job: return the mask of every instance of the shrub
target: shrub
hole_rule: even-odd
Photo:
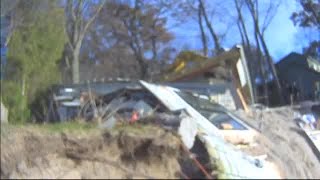
[[[9,116],[8,118],[10,123],[23,123],[27,122],[30,118],[30,111],[28,107],[27,98],[27,97],[22,95],[22,91],[21,86],[17,82],[11,81],[3,81],[1,82],[2,86],[2,89],[1,94],[4,105],[8,108],[9,112]]]

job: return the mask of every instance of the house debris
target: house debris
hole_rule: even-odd
[[[134,115],[130,112],[135,112],[135,115],[141,118],[151,113],[153,109],[157,109],[158,112],[165,112],[165,107],[140,86],[137,84],[123,84],[117,88],[119,89],[98,97],[97,95],[92,95],[95,100],[95,104],[91,103],[88,93],[82,92],[81,94],[78,89],[74,89],[76,93],[72,98],[69,92],[69,94],[54,95],[56,101],[50,103],[53,105],[50,111],[48,118],[52,120],[60,119],[63,121],[67,119],[74,118],[78,115],[88,121],[94,119],[94,113],[92,105],[97,106],[98,111],[96,112],[96,116],[100,113],[100,117],[105,117],[101,113],[106,114],[110,112],[106,109],[112,109],[116,113],[121,112],[126,119],[129,119]],[[243,143],[247,143],[252,142],[257,133],[253,129],[246,125],[237,117],[225,108],[215,103],[210,102],[192,91],[193,95],[188,95],[191,93],[184,93],[180,92],[180,95],[185,96],[185,100],[192,105],[196,109],[203,114],[218,128],[228,141],[232,142],[243,141]],[[103,125],[112,125],[112,119],[116,118],[113,115],[109,115],[106,119],[111,118],[109,123]],[[201,104],[207,104],[207,107],[201,108]],[[176,84],[176,86],[180,87],[184,84]],[[101,90],[100,92],[95,91],[95,94],[101,94]],[[200,97],[199,98],[193,97],[194,94]],[[71,104],[79,106],[77,107],[72,107]],[[116,87],[112,83],[110,87]],[[81,106],[77,98],[82,102]],[[176,106],[176,102],[174,102],[172,106]],[[75,96],[80,93],[80,97]],[[69,102],[64,101],[69,98]],[[70,87],[66,89],[70,91]],[[58,109],[66,109],[63,111]],[[79,113],[76,109],[80,109]],[[142,108],[144,112],[140,112]],[[229,129],[234,129],[231,131],[227,130]],[[82,90],[88,90],[87,88]],[[167,94],[163,95],[167,97]],[[170,111],[176,111],[175,109]],[[68,114],[64,113],[68,111]],[[154,103],[158,102],[158,104]]]
[[[291,177],[289,173],[294,173],[299,177],[313,177],[296,167],[284,167],[282,162],[289,162],[293,153],[289,154],[290,158],[280,153],[264,141],[265,125],[259,117],[254,117],[259,126],[254,126],[245,119],[234,112],[234,110],[244,109],[246,116],[253,115],[254,110],[258,110],[258,106],[251,105],[257,101],[253,95],[252,81],[247,67],[247,63],[241,45],[212,58],[207,58],[190,52],[180,54],[176,60],[163,77],[161,83],[153,84],[142,81],[136,82],[97,83],[85,85],[68,85],[57,88],[53,96],[47,121],[57,120],[64,121],[71,119],[77,119],[89,122],[97,122],[99,127],[105,129],[113,129],[119,124],[134,124],[139,123],[155,125],[177,133],[186,148],[186,152],[191,151],[190,155],[204,177],[209,178],[215,177],[222,178],[276,178]],[[299,124],[314,147],[319,150],[319,134],[317,130],[319,123],[316,116],[307,114],[301,114]],[[201,144],[207,153],[206,162],[199,157],[194,157],[192,151]],[[269,108],[262,108],[261,111],[267,111]],[[213,173],[213,167],[217,167]],[[310,127],[311,131],[305,128]],[[284,145],[280,146],[285,149]],[[281,155],[286,157],[279,157]]]
[[[251,79],[250,73],[248,69],[248,65],[242,46],[238,45],[230,50],[212,58],[208,58],[191,52],[186,52],[182,53],[178,56],[176,60],[163,76],[162,80],[166,82],[182,82],[186,81],[191,82],[206,82],[210,84],[218,83],[217,81],[221,83],[232,82],[233,89],[237,89],[244,97],[243,99],[245,104],[253,104],[256,102],[253,91],[253,82]],[[237,94],[236,101],[239,101],[239,97]]]
[[[193,92],[186,92],[172,87],[152,84],[140,80],[139,86],[135,85],[131,86],[124,86],[103,95],[97,95],[100,93],[92,92],[81,93],[78,90],[76,94],[80,94],[79,100],[73,98],[66,98],[66,94],[59,96],[54,96],[59,103],[50,103],[58,105],[51,109],[51,117],[61,116],[58,110],[61,106],[67,108],[70,115],[64,113],[63,118],[59,118],[65,120],[70,117],[77,117],[87,121],[94,121],[99,122],[99,127],[111,129],[118,123],[134,123],[134,122],[158,124],[164,128],[177,131],[187,149],[191,150],[195,145],[197,139],[203,143],[210,157],[211,166],[218,163],[221,167],[218,171],[221,178],[282,178],[278,170],[270,167],[271,162],[262,159],[247,155],[236,149],[232,144],[252,144],[258,133],[238,117],[225,108],[218,104],[210,102],[207,97],[200,96]],[[204,167],[204,175],[207,170]],[[69,99],[68,104],[64,101]]]
[[[298,123],[301,128],[307,136],[314,146],[317,152],[319,157],[320,157],[320,105],[315,105],[311,107],[311,112],[303,115],[299,114],[297,115],[298,117],[296,118],[300,121]]]
[[[168,73],[164,75],[162,84],[181,89],[191,91],[200,95],[208,96],[210,101],[219,103],[230,110],[235,110],[241,108],[247,109],[247,104],[254,103],[255,101],[252,88],[252,82],[250,78],[250,74],[248,70],[244,52],[241,46],[237,46],[229,51],[225,52],[218,56],[213,58],[206,58],[191,52],[178,56],[177,61],[168,69]],[[58,93],[55,94],[61,99],[55,99],[55,103],[50,104],[50,109],[58,109],[60,117],[52,116],[58,114],[55,112],[51,112],[51,115],[47,119],[53,119],[63,121],[67,119],[73,118],[77,115],[75,107],[81,105],[78,99],[79,97],[84,98],[83,92],[87,93],[92,90],[96,94],[101,95],[109,93],[125,87],[139,87],[141,84],[130,82],[119,82],[117,83],[98,83],[90,84],[90,88],[85,85],[66,85],[58,87],[57,88]],[[185,67],[191,67],[186,63],[193,63],[193,68],[188,69]],[[75,98],[73,102],[62,98]],[[193,59],[201,59],[194,63]],[[216,78],[218,77],[223,77],[222,79]],[[205,81],[201,81],[201,79],[205,79]]]
[[[242,109],[234,112],[246,122],[259,131],[260,135],[256,140],[255,144],[251,147],[241,146],[236,146],[242,151],[254,155],[252,156],[266,154],[273,159],[277,166],[281,168],[283,177],[289,178],[316,178],[320,177],[320,156],[313,144],[313,143],[305,133],[298,125],[299,120],[297,118],[299,114],[307,114],[311,113],[311,110],[314,105],[319,105],[319,102],[305,102],[305,103],[293,106],[286,106],[270,108],[261,106],[259,107],[250,107],[250,113],[245,113]]]
[[[149,84],[145,82],[141,82],[143,85],[145,87],[151,92],[166,106],[172,111],[180,110],[183,109],[196,121],[198,130],[198,136],[200,140],[204,143],[208,152],[210,156],[211,161],[215,161],[218,159],[222,166],[220,168],[219,178],[281,178],[279,171],[273,169],[268,166],[264,166],[262,161],[253,157],[246,155],[239,151],[236,151],[233,145],[226,143],[223,139],[220,131],[206,118],[191,105],[189,101],[184,101],[189,98],[185,96],[183,92],[173,88]],[[209,105],[207,100],[207,104],[203,103],[204,108],[210,108],[205,105]],[[228,159],[226,154],[228,154]],[[199,104],[200,106],[203,104]]]
[[[312,131],[305,131],[306,134],[310,140],[313,144],[316,149],[317,149],[318,155],[320,155],[320,130],[316,130]]]

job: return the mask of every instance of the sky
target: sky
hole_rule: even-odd
[[[301,9],[300,5],[298,4],[296,0],[279,0],[282,1],[279,7],[276,15],[270,24],[265,34],[265,39],[271,55],[276,62],[287,55],[291,52],[296,52],[301,53],[303,47],[307,46],[311,40],[320,40],[320,33],[315,30],[311,30],[306,28],[301,28],[294,25],[290,18],[292,13]],[[226,36],[222,41],[222,46],[225,48],[231,48],[236,44],[240,44],[241,40],[236,25],[232,22],[227,22],[230,17],[227,12],[234,12],[233,0],[208,0],[203,2],[210,2],[206,5],[218,7],[220,5],[229,7],[230,9],[217,8],[219,14],[218,18],[210,19],[216,31],[227,32]],[[192,20],[192,17],[185,17],[186,22],[177,26],[172,25],[176,23],[169,19],[168,24],[169,30],[174,34],[175,38],[172,42],[172,45],[178,49],[185,48],[200,50],[202,47],[200,34],[198,25],[195,20]],[[263,13],[263,4],[272,0],[258,0]],[[252,27],[249,17],[244,21],[246,21],[248,27]],[[209,42],[209,49],[212,49],[213,45],[212,42]],[[207,38],[211,40],[210,37]],[[209,33],[207,33],[208,37]]]
[[[301,28],[294,25],[290,18],[291,14],[296,11],[301,9],[300,5],[294,0],[283,0],[279,7],[276,14],[265,33],[265,39],[271,55],[276,62],[287,55],[292,52],[296,52],[301,53],[303,47],[307,46],[311,40],[320,39],[320,32],[313,30],[305,28]],[[190,21],[181,26],[176,27],[171,29],[171,30],[177,38],[173,42],[179,47],[187,47],[191,49],[201,49],[201,41],[198,26],[194,21]],[[219,22],[213,27],[219,30],[228,30],[227,33],[228,33],[222,44],[224,48],[231,48],[236,44],[241,42],[240,36],[238,35],[238,31],[236,25],[232,25],[227,28],[224,24],[223,14],[219,20],[214,22]],[[250,20],[246,19],[248,25],[249,27]],[[263,1],[270,1],[268,0],[260,0],[263,6]],[[230,0],[225,0],[225,2],[233,2]],[[209,44],[209,48],[214,46],[210,45]]]
[[[266,42],[270,50],[270,52],[276,61],[293,51],[298,52],[302,52],[302,48],[308,45],[310,40],[320,39],[320,33],[315,30],[308,29],[294,26],[294,25],[290,18],[291,14],[297,9],[299,9],[299,7],[294,0],[290,0],[284,2],[279,8],[278,13],[275,17],[266,33]]]

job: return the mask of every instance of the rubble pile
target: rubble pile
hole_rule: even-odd
[[[56,178],[66,177],[83,178],[205,178],[211,179],[216,178],[313,178],[320,177],[317,141],[308,142],[308,138],[315,136],[318,119],[317,115],[309,115],[300,108],[296,109],[288,107],[274,108],[273,109],[254,106],[245,110],[231,111],[220,105],[209,100],[209,98],[192,92],[188,92],[167,86],[158,85],[140,81],[140,86],[122,87],[107,93],[99,94],[90,90],[67,95],[53,95],[53,99],[48,116],[48,120],[55,119],[61,122],[66,121],[78,121],[85,123],[95,124],[98,131],[102,130],[102,134],[91,136],[80,137],[63,134],[48,141],[49,137],[27,133],[23,137],[24,142],[19,142],[21,151],[28,149],[25,153],[13,159],[9,158],[16,153],[20,153],[17,147],[8,148],[0,157],[5,157],[0,163],[5,165],[1,170],[1,176],[15,178],[45,177]],[[8,146],[9,141],[4,141],[4,145]],[[306,130],[307,126],[315,131]],[[44,147],[53,147],[48,150]]]
[[[281,176],[277,168],[271,167],[272,162],[266,161],[253,156],[249,156],[234,148],[232,144],[252,144],[257,134],[256,130],[250,127],[228,110],[220,105],[209,101],[206,97],[190,92],[181,91],[171,87],[152,84],[140,80],[140,86],[136,87],[123,87],[108,93],[99,95],[90,91],[79,93],[78,99],[67,98],[62,96],[55,96],[56,106],[52,110],[54,116],[61,120],[67,119],[64,117],[73,117],[78,120],[97,123],[99,128],[110,130],[119,125],[147,124],[153,126],[157,126],[173,132],[177,133],[187,150],[199,149],[199,143],[204,145],[204,148],[208,153],[205,164],[197,163],[203,174],[208,178],[216,176],[220,178],[260,178],[265,177],[276,178]],[[66,107],[76,106],[70,114],[64,114],[62,109]],[[202,157],[195,157],[194,161],[199,162]],[[212,167],[216,167],[216,171],[212,174]]]

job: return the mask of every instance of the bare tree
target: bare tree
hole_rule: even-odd
[[[68,42],[69,48],[71,52],[72,68],[72,79],[73,83],[79,83],[80,79],[79,70],[79,61],[80,49],[84,38],[86,33],[91,25],[98,15],[105,3],[105,1],[100,2],[95,2],[83,0],[68,0],[66,6],[65,10],[66,16],[66,33],[68,38]],[[91,14],[87,14],[88,11],[93,11]],[[94,10],[91,10],[95,7]]]
[[[267,46],[264,37],[264,33],[276,13],[276,11],[280,4],[280,0],[274,7],[271,3],[275,3],[277,1],[270,2],[266,12],[262,27],[260,27],[259,12],[259,1],[257,0],[245,0],[245,3],[247,7],[252,18],[254,29],[254,35],[256,43],[258,49],[261,49],[265,56],[266,57],[267,65],[270,67],[272,75],[275,80],[278,93],[282,102],[282,92],[280,82],[271,57]],[[267,78],[268,74],[264,74],[264,78]],[[266,86],[266,91],[268,91],[268,89]],[[260,47],[261,44],[261,48]]]
[[[112,28],[112,32],[114,36],[118,41],[118,42],[129,46],[133,53],[136,61],[139,65],[140,71],[140,78],[143,79],[147,78],[149,70],[148,60],[145,56],[146,52],[151,52],[152,56],[150,60],[156,60],[158,56],[158,52],[161,47],[160,46],[165,43],[170,41],[172,37],[165,27],[166,20],[167,19],[161,16],[163,12],[159,6],[155,6],[144,1],[138,0],[134,0],[134,6],[132,7],[125,3],[115,4],[116,13],[112,14],[111,17],[113,20]]]
[[[206,28],[204,22],[202,8],[201,9],[199,2],[198,4],[198,0],[185,0],[187,1],[183,1],[179,2],[179,5],[177,9],[173,9],[174,18],[180,22],[181,24],[186,23],[186,21],[193,21],[198,24],[200,35],[201,36],[202,50],[203,55],[206,56],[208,55],[208,41],[206,33]],[[184,17],[189,17],[187,18]]]
[[[19,0],[2,0],[0,1],[1,3],[1,17],[5,16],[11,12],[17,5],[19,2]]]
[[[199,2],[198,11],[198,20],[199,28],[201,33],[201,37],[203,48],[203,55],[206,56],[208,55],[208,48],[206,36],[202,22],[202,18],[203,14],[202,10],[203,10],[201,7],[200,3]]]
[[[209,44],[211,38],[213,43],[214,54],[218,53],[222,50],[221,46],[221,42],[227,31],[224,32],[220,31],[216,31],[212,22],[212,18],[216,20],[221,14],[217,14],[223,11],[227,5],[219,5],[219,2],[209,3],[205,1],[199,0],[186,0],[180,2],[178,8],[171,11],[175,11],[175,18],[182,23],[184,23],[191,20],[197,23],[201,39],[202,47],[202,51],[205,56],[209,55],[208,54],[208,49],[210,49]],[[209,7],[208,4],[212,4],[214,6]],[[224,24],[227,24],[226,21],[222,20]],[[209,33],[209,40],[207,35],[207,33]]]
[[[12,36],[16,29],[30,25],[30,24],[35,22],[35,16],[32,12],[39,10],[39,7],[44,4],[48,3],[48,1],[43,1],[40,3],[36,1],[31,0],[27,1],[15,0],[2,0],[1,3],[1,18],[5,18],[6,19],[2,19],[6,21],[7,25],[4,27],[0,27],[3,29],[7,32],[5,41],[3,45],[6,46],[8,45],[10,41]]]
[[[108,1],[103,8],[95,22],[94,27],[98,28],[91,28],[85,39],[82,52],[85,58],[101,64],[102,66],[109,65],[114,69],[113,73],[107,72],[103,73],[107,77],[116,76],[145,79],[152,73],[152,64],[161,60],[163,54],[162,51],[169,46],[168,42],[172,39],[172,35],[168,31],[166,27],[166,13],[168,4],[163,5],[161,0],[148,1],[138,0],[134,0],[132,1]],[[99,76],[103,76],[103,74],[99,72]],[[125,67],[127,68],[117,69],[121,67]],[[134,72],[130,71],[135,68]],[[118,59],[120,60],[113,64]],[[116,52],[118,49],[119,53]]]
[[[199,6],[203,15],[205,21],[208,29],[209,29],[209,31],[213,39],[215,45],[215,49],[216,53],[219,53],[221,50],[222,49],[221,46],[218,35],[215,31],[210,21],[209,20],[207,13],[202,0],[198,0]]]
[[[20,1],[18,0],[2,0],[1,3],[1,34],[2,32],[2,31],[6,31],[7,34],[5,40],[4,38],[4,42],[0,42],[5,46],[7,46],[14,31],[17,26],[17,24],[21,24],[16,22],[17,19],[9,16],[16,15],[16,14],[14,11],[18,9],[17,7]],[[9,21],[9,23],[5,22],[8,24],[6,25],[4,25],[3,21]],[[20,17],[20,23],[23,17]],[[2,38],[1,41],[3,41]],[[3,18],[5,19],[2,19]]]
[[[237,25],[240,32],[241,33],[242,41],[246,48],[247,47],[250,52],[251,47],[250,49],[250,44],[248,32],[246,27],[244,18],[241,10],[243,5],[243,1],[235,0],[234,1],[237,13]]]

